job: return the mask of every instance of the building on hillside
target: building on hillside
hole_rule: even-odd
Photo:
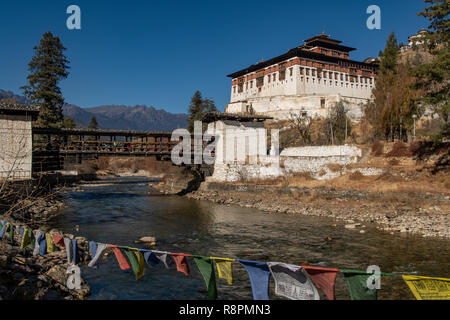
[[[333,39],[327,35],[323,34],[306,40],[304,45],[292,49],[281,55],[246,68],[228,75],[232,80],[230,103],[225,107],[225,112],[232,113],[259,113],[271,116],[278,120],[289,119],[292,113],[307,115],[316,118],[326,116],[328,108],[337,102],[345,100],[349,108],[349,116],[354,120],[359,120],[362,114],[362,108],[372,96],[372,90],[375,84],[375,75],[378,63],[377,59],[370,59],[365,62],[350,60],[350,52],[356,49],[342,45],[341,41]]]
[[[39,107],[33,105],[29,105],[9,103],[4,103],[0,102],[0,179],[4,178],[21,179],[28,179],[32,177],[32,121],[36,119],[39,113]]]
[[[408,39],[408,44],[404,45],[400,45],[402,46],[400,48],[402,52],[410,51],[411,50],[415,47],[422,47],[425,43],[425,38],[428,34],[429,33],[425,29],[421,29],[416,35],[409,36]]]

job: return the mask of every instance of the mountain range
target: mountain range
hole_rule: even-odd
[[[183,113],[179,114],[173,114],[161,109],[156,109],[152,106],[140,105],[133,106],[117,105],[106,105],[89,108],[82,108],[72,104],[68,104],[63,107],[63,112],[64,116],[72,117],[76,122],[78,127],[87,127],[92,117],[96,118],[100,128],[105,129],[119,129],[128,130],[151,131],[171,131],[178,128],[186,128],[188,115]],[[0,89],[0,100],[7,98],[16,100],[18,103],[29,104],[29,100],[23,96],[17,95],[10,91],[5,91]]]

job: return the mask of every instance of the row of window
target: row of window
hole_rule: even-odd
[[[316,75],[320,84],[320,79],[330,79],[330,85],[332,85],[332,79],[337,80],[350,82],[361,83],[361,88],[363,88],[363,84],[366,84],[366,89],[368,84],[372,85],[372,78],[369,78],[361,76],[345,74],[337,72],[319,70],[308,68],[300,67],[301,80],[303,81],[303,76],[308,76],[306,79],[309,83],[309,76],[312,76],[312,78],[314,84]],[[244,83],[242,82],[237,85],[237,86],[233,86],[233,93],[236,93],[236,87],[238,93],[242,93],[244,90]],[[277,81],[277,72],[274,73],[267,75],[267,81],[268,83]],[[256,78],[256,87],[259,88],[264,85],[264,80],[265,76],[260,76],[262,77]],[[245,82],[245,90],[252,89],[253,87],[253,80]],[[278,80],[281,81],[285,80],[285,70],[279,72],[279,76]],[[292,77],[293,75],[293,69],[292,67],[288,69],[289,71],[289,76]],[[336,86],[338,85],[338,81],[336,81]],[[326,84],[326,80],[324,80],[324,84]],[[343,84],[341,81],[341,85],[343,88]],[[355,86],[358,88],[358,85]],[[352,86],[353,89],[353,83]]]

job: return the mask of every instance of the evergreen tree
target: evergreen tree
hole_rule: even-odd
[[[189,108],[189,116],[187,120],[188,129],[190,132],[194,132],[194,122],[200,120],[206,113],[211,112],[216,112],[217,110],[214,102],[212,99],[206,98],[203,99],[201,93],[197,90],[192,97],[191,102]]]
[[[22,87],[24,93],[32,103],[40,104],[40,112],[38,120],[39,124],[46,127],[61,127],[63,120],[62,107],[65,103],[58,84],[60,80],[67,78],[69,66],[69,62],[63,53],[66,49],[62,44],[59,38],[55,36],[50,32],[44,33],[39,45],[34,47],[35,54],[28,66],[30,73],[27,77],[28,85]]]
[[[98,123],[96,119],[96,117],[92,117],[88,126],[89,129],[99,129],[99,127]]]
[[[379,69],[384,75],[390,72],[395,72],[396,67],[398,63],[398,59],[400,54],[400,49],[395,35],[393,31],[389,36],[384,51],[380,54],[381,61]]]
[[[72,128],[76,128],[76,124],[75,120],[71,117],[64,117],[63,124],[62,122],[62,127],[65,128],[71,129]]]
[[[449,120],[450,114],[450,99],[449,95],[450,83],[450,21],[448,17],[450,13],[450,2],[447,0],[423,0],[430,5],[423,11],[418,14],[430,20],[429,33],[425,39],[425,44],[429,51],[435,58],[429,63],[420,65],[415,68],[414,73],[419,79],[418,86],[426,92],[422,100],[424,104],[432,107],[435,114],[439,114],[444,123],[441,132],[441,137],[450,137],[450,124]]]

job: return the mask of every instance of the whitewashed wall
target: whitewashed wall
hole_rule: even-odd
[[[31,178],[32,172],[32,130],[31,119],[25,117],[27,116],[15,115],[0,115],[0,178],[12,178],[16,179]]]

